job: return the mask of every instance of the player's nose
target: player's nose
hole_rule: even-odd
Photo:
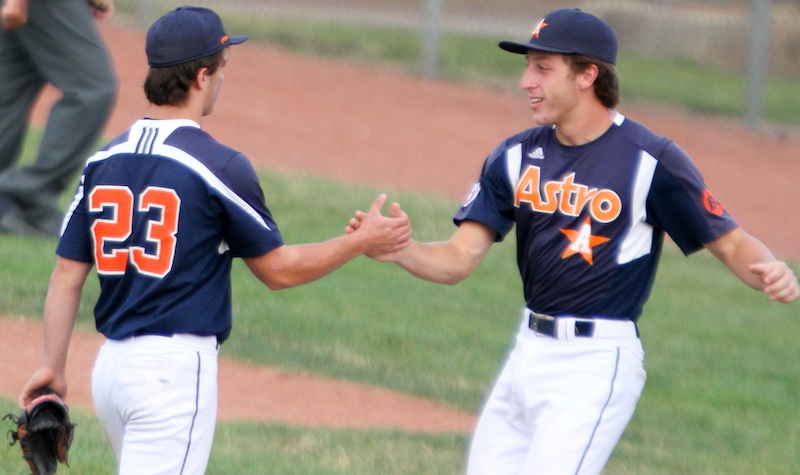
[[[528,90],[533,89],[538,85],[534,74],[532,73],[531,68],[526,68],[526,69],[520,80],[519,87],[524,90]]]

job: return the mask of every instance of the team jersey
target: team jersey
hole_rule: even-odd
[[[110,339],[120,339],[143,334],[169,335],[183,333],[217,337],[221,341],[228,337],[232,323],[230,271],[233,257],[254,257],[263,255],[283,244],[282,237],[265,203],[263,193],[252,165],[244,155],[217,142],[191,120],[155,120],[143,119],[89,159],[64,223],[63,232],[56,253],[65,258],[95,264],[101,291],[95,309],[96,329]]]
[[[686,154],[672,141],[656,135],[618,113],[611,127],[598,139],[580,146],[564,146],[557,141],[554,126],[543,126],[527,130],[502,142],[485,161],[479,182],[453,220],[458,225],[467,220],[479,222],[494,230],[500,241],[516,223],[517,259],[527,306],[533,311],[556,316],[578,316],[637,320],[650,293],[666,231],[686,255],[736,228],[737,224],[711,194],[697,169]]]

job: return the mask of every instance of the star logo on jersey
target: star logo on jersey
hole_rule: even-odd
[[[570,243],[564,251],[561,259],[565,259],[576,254],[580,254],[590,265],[593,265],[593,247],[609,242],[610,238],[594,235],[592,233],[590,218],[588,216],[578,230],[568,229],[559,230],[569,239]]]
[[[540,33],[541,29],[547,26],[549,26],[548,25],[543,18],[537,25],[534,29],[531,35],[531,38],[537,38],[538,40]]]

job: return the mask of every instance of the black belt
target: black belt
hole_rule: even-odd
[[[548,315],[531,312],[529,318],[528,327],[535,332],[539,334],[556,338],[558,329],[557,318]],[[584,320],[576,319],[574,327],[575,337],[580,337],[591,338],[594,334],[595,323],[591,320]]]

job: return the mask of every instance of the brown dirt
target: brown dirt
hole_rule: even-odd
[[[321,377],[316,375],[291,373],[277,369],[244,364],[222,356],[219,363],[219,420],[251,420],[301,426],[319,426],[333,428],[380,428],[435,433],[449,432],[462,433],[468,432],[474,424],[474,415],[454,410],[425,399],[403,395],[381,388]],[[0,379],[0,393],[6,397],[16,398],[32,372],[37,368],[42,352],[42,340],[34,336],[42,334],[41,324],[22,317],[0,318],[3,333],[0,337],[0,360],[6,370]],[[99,333],[75,332],[71,343],[67,373],[69,384],[68,404],[91,410],[91,370],[97,353],[104,339]]]
[[[461,200],[476,179],[483,159],[502,139],[531,125],[522,93],[501,92],[378,71],[318,58],[293,55],[273,47],[249,43],[233,48],[220,102],[214,114],[202,125],[219,140],[240,149],[259,167],[315,174],[348,183],[361,183],[437,194]],[[786,134],[754,134],[735,121],[692,117],[675,111],[622,108],[626,115],[675,140],[692,156],[715,194],[744,227],[784,258],[800,259],[796,238],[800,233],[800,220],[787,212],[800,202],[800,142]],[[381,388],[245,365],[222,357],[220,372],[220,419],[255,417],[268,422],[335,427],[381,427],[434,432],[442,431],[469,432],[474,422],[474,415],[450,409],[426,400],[396,394]],[[105,24],[101,28],[110,46],[121,81],[120,99],[105,134],[116,135],[146,113],[146,102],[140,89],[146,72],[142,32]],[[37,363],[42,347],[26,343],[41,330],[38,324],[20,318],[2,319],[4,331],[0,337],[0,358],[22,375],[2,375],[0,393],[14,398]],[[68,370],[71,404],[90,408],[89,378],[91,365],[102,338],[95,334],[75,334]],[[41,125],[56,94],[48,90],[33,117]]]

